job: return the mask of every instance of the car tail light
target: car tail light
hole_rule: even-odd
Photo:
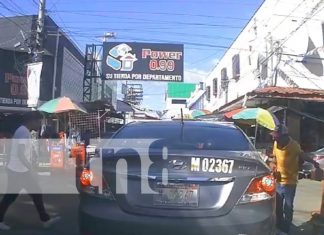
[[[98,177],[94,175],[92,171],[88,169],[84,169],[81,174],[80,177],[80,192],[85,193],[93,196],[102,198],[110,200],[115,200],[115,198],[105,179],[103,177],[101,182],[102,184],[102,192],[99,192],[98,179]]]
[[[87,169],[84,169],[81,174],[80,178],[80,182],[82,186],[90,186],[94,178],[93,175],[92,171]]]
[[[272,175],[269,175],[265,176],[253,179],[250,184],[245,193],[241,198],[239,202],[240,204],[249,203],[266,200],[270,199],[274,196],[276,191],[276,186],[275,179]]]

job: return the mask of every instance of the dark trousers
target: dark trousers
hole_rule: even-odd
[[[5,194],[0,203],[0,222],[3,222],[5,214],[12,203],[16,200],[19,195],[19,193],[22,189],[26,189],[32,199],[37,210],[40,218],[42,222],[49,220],[49,215],[47,214],[44,206],[42,194],[40,194],[40,190],[38,185],[36,179],[32,177],[32,173],[28,172],[21,173],[8,170],[8,181],[7,194]]]
[[[296,185],[284,185],[278,184],[277,187],[276,207],[277,223],[277,227],[284,232],[289,233],[293,218],[293,211],[294,207],[293,205],[296,192]]]

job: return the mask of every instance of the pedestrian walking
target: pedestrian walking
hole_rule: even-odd
[[[15,132],[11,142],[10,158],[7,167],[8,182],[7,187],[7,191],[0,203],[0,230],[10,230],[10,228],[4,221],[5,214],[10,206],[18,197],[21,190],[25,189],[29,194],[32,199],[37,210],[41,221],[42,221],[44,228],[50,227],[54,224],[59,221],[60,217],[56,216],[51,218],[46,211],[44,205],[41,191],[33,171],[31,162],[32,156],[32,143],[31,130],[38,130],[40,125],[41,115],[37,112],[31,112],[24,115],[23,123]]]
[[[271,134],[273,138],[274,142],[273,151],[273,155],[276,166],[277,191],[277,206],[276,210],[277,218],[277,226],[280,231],[279,234],[288,234],[290,230],[292,224],[293,216],[294,201],[299,172],[299,168],[303,161],[311,162],[316,168],[320,167],[318,163],[309,157],[305,155],[301,148],[299,144],[289,136],[287,127],[283,125],[279,125]]]

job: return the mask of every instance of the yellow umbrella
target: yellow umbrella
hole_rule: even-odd
[[[232,119],[236,120],[243,123],[250,124],[258,124],[270,130],[275,130],[276,126],[280,124],[279,121],[276,116],[267,110],[260,108],[247,108],[232,116]]]

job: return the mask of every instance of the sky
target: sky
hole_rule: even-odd
[[[86,44],[100,43],[104,34],[110,32],[116,33],[116,38],[109,40],[120,42],[129,42],[176,43],[184,44],[184,82],[197,83],[204,80],[211,71],[246,24],[264,0],[166,0],[162,1],[154,0],[46,0],[47,14],[52,17],[59,26],[66,32],[82,51],[85,51]],[[150,109],[161,110],[165,108],[164,98],[167,82],[143,82],[144,98],[142,106]],[[0,13],[5,16],[37,14],[37,8],[38,0],[0,0],[3,4],[12,11],[8,11],[0,3]],[[118,93],[122,93],[119,88]]]

